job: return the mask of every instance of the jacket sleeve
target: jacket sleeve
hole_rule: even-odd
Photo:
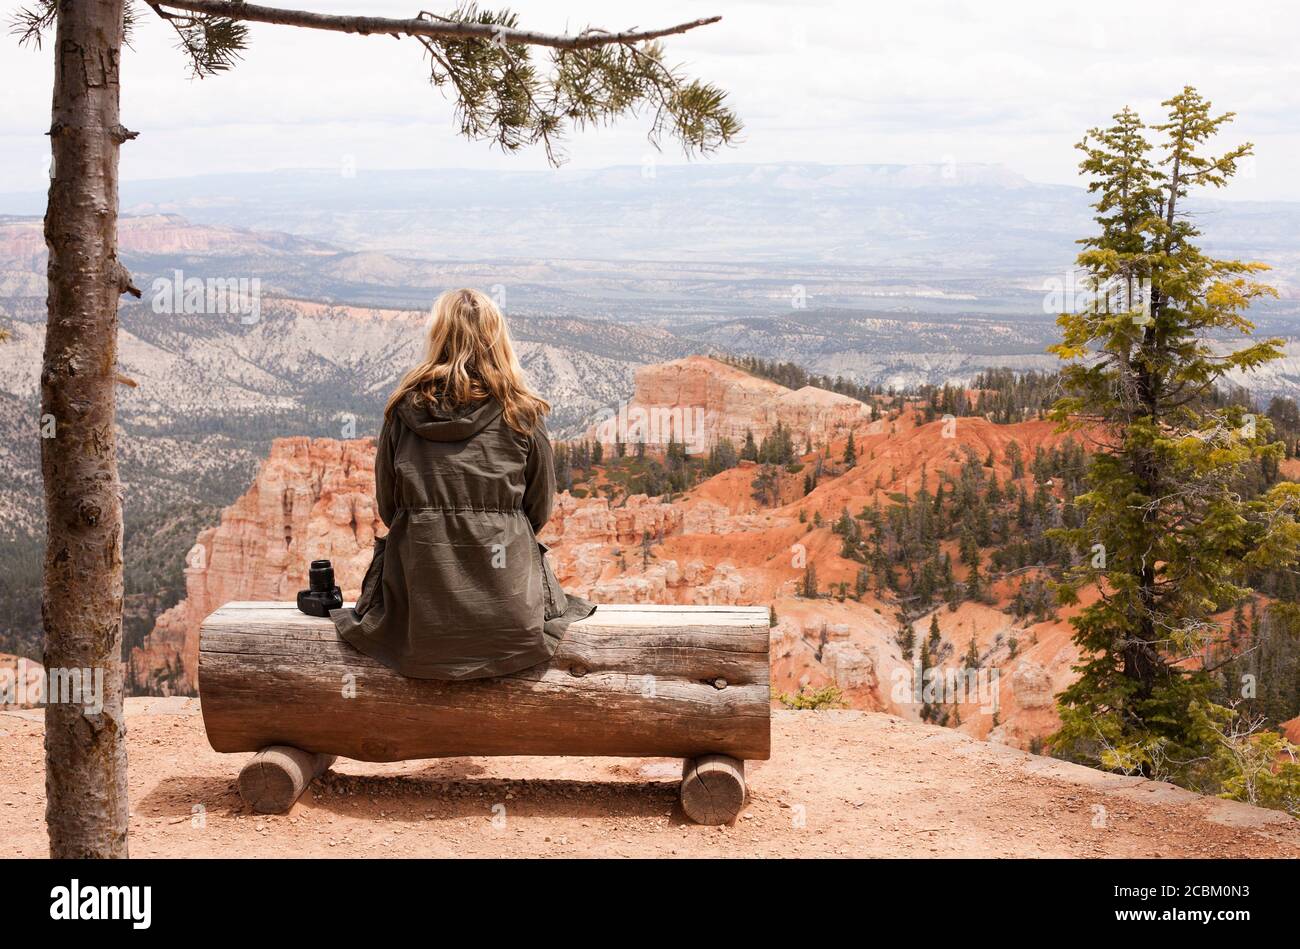
[[[553,507],[556,483],[552,448],[544,425],[539,421],[531,439],[525,469],[525,488],[523,502],[523,509],[531,524],[535,533],[539,533],[550,518]]]
[[[394,461],[396,437],[396,423],[385,419],[377,444],[375,464],[376,499],[379,514],[384,524],[390,527],[396,511],[395,482],[395,468]]]

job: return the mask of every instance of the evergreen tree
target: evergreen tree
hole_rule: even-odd
[[[974,530],[968,525],[961,530],[959,546],[959,555],[960,562],[970,567],[976,567],[980,562],[980,554]]]
[[[757,460],[764,463],[788,465],[793,459],[794,455],[793,435],[791,431],[779,420],[770,433],[763,440],[757,452]],[[747,439],[747,448],[749,443]]]
[[[804,575],[798,590],[798,595],[805,598],[817,598],[819,595],[819,589],[816,569],[813,561],[809,560],[806,565]]]
[[[1003,494],[1001,489],[995,471],[990,476],[987,490],[984,499],[986,503],[995,506],[1001,504],[1003,498]]]
[[[1011,479],[1018,480],[1024,477],[1025,471],[1021,447],[1017,441],[1013,440],[1007,444],[1005,451],[1005,458],[1011,470]]]
[[[977,563],[970,567],[965,584],[965,592],[968,599],[978,602],[983,600],[985,596],[985,584],[980,572],[979,564]]]
[[[780,502],[780,486],[779,469],[773,464],[763,464],[759,468],[751,484],[753,498],[760,503],[769,506],[774,506]]]
[[[1152,773],[1158,761],[1182,763],[1204,760],[1214,745],[1209,722],[1225,720],[1226,711],[1207,699],[1208,675],[1184,660],[1199,653],[1218,629],[1212,614],[1249,595],[1243,581],[1248,568],[1295,561],[1298,529],[1292,511],[1300,500],[1300,485],[1279,485],[1264,496],[1244,500],[1239,488],[1245,472],[1283,448],[1268,442],[1269,422],[1246,417],[1243,405],[1215,405],[1206,395],[1227,372],[1251,370],[1281,356],[1280,340],[1259,341],[1225,353],[1209,341],[1218,333],[1249,334],[1254,327],[1242,314],[1252,301],[1271,290],[1252,279],[1264,265],[1209,257],[1194,242],[1200,233],[1182,205],[1192,187],[1225,185],[1251,148],[1245,144],[1212,158],[1203,149],[1233,114],[1213,115],[1209,104],[1190,86],[1164,103],[1169,120],[1151,129],[1162,137],[1158,153],[1146,139],[1146,125],[1126,107],[1108,128],[1091,130],[1080,144],[1101,231],[1086,240],[1078,261],[1106,299],[1088,309],[1059,317],[1064,339],[1051,350],[1068,363],[1061,376],[1068,394],[1054,405],[1053,416],[1063,424],[1103,428],[1106,448],[1088,457],[1086,492],[1075,499],[1082,516],[1080,526],[1056,531],[1082,553],[1101,543],[1105,565],[1089,554],[1062,588],[1062,602],[1075,603],[1079,584],[1095,584],[1106,594],[1071,620],[1084,659],[1080,678],[1059,696],[1062,725],[1050,742],[1058,752],[1107,767]],[[1172,776],[1187,783],[1193,777],[1184,767]]]
[[[895,638],[900,648],[902,658],[906,661],[911,661],[915,652],[916,640],[915,630],[911,623],[903,617],[900,622],[900,626]]]
[[[706,464],[706,474],[712,476],[735,467],[738,461],[738,456],[734,445],[730,439],[724,437],[719,439],[710,449]]]
[[[929,677],[929,672],[933,667],[932,653],[928,641],[923,641],[921,645],[918,660],[922,681],[923,697],[929,693],[926,681]],[[935,708],[927,698],[923,698],[923,702],[920,711],[920,717],[922,721],[931,722],[935,716]]]
[[[1239,600],[1235,605],[1231,622],[1229,628],[1229,645],[1235,651],[1247,639],[1248,631],[1243,602]]]

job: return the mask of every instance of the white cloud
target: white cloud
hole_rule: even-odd
[[[1099,2],[1080,10],[1039,2],[754,2],[750,0],[618,0],[538,0],[520,7],[526,26],[547,30],[658,25],[721,12],[723,23],[668,40],[671,57],[728,89],[747,127],[744,144],[722,160],[860,162],[1001,162],[1037,181],[1074,181],[1074,141],[1127,102],[1154,115],[1159,102],[1188,82],[1239,116],[1231,136],[1256,142],[1258,157],[1252,177],[1233,186],[1231,197],[1300,199],[1300,183],[1290,173],[1300,149],[1300,69],[1292,52],[1300,11],[1282,0],[1226,9],[1211,2]],[[337,164],[350,155],[360,167],[544,167],[541,153],[507,156],[455,137],[451,105],[427,85],[417,43],[255,25],[247,59],[225,77],[191,81],[167,27],[141,5],[142,26],[123,64],[123,121],[142,135],[123,151],[123,176],[134,179]],[[44,163],[52,55],[48,44],[39,52],[8,48],[0,58],[0,132],[1,190],[37,188]],[[648,150],[642,124],[632,119],[611,130],[594,131],[571,142],[571,163],[581,167],[640,162]],[[294,0],[315,10],[406,16],[422,5],[383,0]]]

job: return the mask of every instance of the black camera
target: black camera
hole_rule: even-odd
[[[312,560],[309,570],[309,589],[300,591],[297,596],[297,608],[305,614],[322,617],[328,617],[331,610],[341,609],[343,602],[340,588],[335,583],[334,571],[330,559]]]

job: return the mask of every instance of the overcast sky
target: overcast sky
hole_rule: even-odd
[[[757,162],[898,163],[995,162],[1042,182],[1075,183],[1075,140],[1127,102],[1154,119],[1159,102],[1188,82],[1239,117],[1231,136],[1255,142],[1258,158],[1224,197],[1300,200],[1300,55],[1300,6],[1292,2],[1091,2],[923,2],[718,0],[524,0],[514,4],[526,28],[556,31],[594,25],[607,28],[652,27],[720,12],[723,22],[668,41],[670,58],[728,89],[746,128],[743,144],[715,160]],[[417,42],[253,25],[251,46],[242,64],[222,78],[192,81],[168,27],[140,3],[141,26],[122,67],[123,122],[142,135],[122,149],[122,174],[129,179],[355,164],[357,168],[546,167],[541,152],[507,157],[453,134],[450,103],[429,86]],[[43,188],[52,68],[52,49],[19,49],[5,35],[0,62],[0,192]],[[629,118],[618,127],[575,138],[570,145],[572,167],[640,163],[648,153],[644,124]],[[285,0],[286,4],[319,11],[408,16],[421,7],[447,9],[427,0]],[[681,161],[680,154],[667,148],[661,161]]]

